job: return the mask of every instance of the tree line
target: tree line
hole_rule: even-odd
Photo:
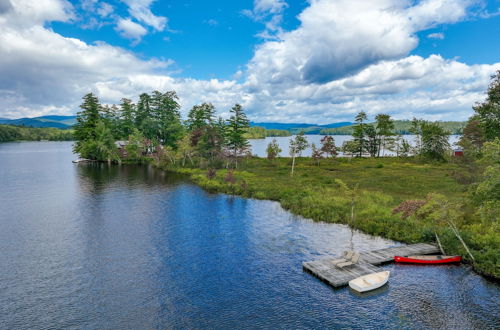
[[[436,121],[435,123],[453,134],[458,135],[462,134],[464,128],[467,122],[463,121]],[[325,128],[321,129],[319,133],[323,135],[353,135],[355,125],[349,125],[347,126],[338,127],[332,128]],[[412,135],[412,127],[413,125],[412,120],[394,120],[394,130],[395,134],[400,135]]]
[[[327,135],[322,138],[319,145],[309,144],[303,130],[289,141],[289,154],[292,158],[291,167],[291,174],[293,175],[297,157],[301,156],[303,151],[310,147],[312,151],[311,157],[319,164],[322,158],[335,158],[341,150],[345,156],[360,157],[366,156],[375,157],[385,156],[385,151],[395,152],[397,156],[405,157],[411,155],[416,155],[427,159],[441,161],[445,160],[451,147],[448,140],[451,133],[437,123],[414,118],[410,130],[416,137],[416,143],[414,147],[395,130],[394,120],[387,114],[378,114],[375,118],[375,123],[367,123],[367,114],[362,111],[356,115],[354,128],[352,134],[353,140],[345,141],[341,147],[337,147],[333,136]],[[266,148],[267,158],[271,161],[280,156],[281,150],[277,141],[273,139]]]
[[[215,115],[215,107],[210,103],[204,103],[194,106],[190,109],[186,120],[182,121],[177,94],[173,91],[164,92],[155,91],[150,94],[144,93],[140,95],[137,102],[124,98],[119,105],[102,105],[94,94],[90,93],[84,96],[74,129],[75,145],[73,150],[84,158],[103,161],[139,161],[143,156],[155,157],[159,160],[163,158],[174,164],[178,161],[184,167],[188,161],[193,166],[220,167],[238,166],[238,159],[251,153],[248,140],[249,133],[261,132],[257,127],[250,128],[248,119],[241,105],[235,104],[230,110],[230,118],[225,120]],[[412,120],[411,132],[417,136],[417,144],[414,148],[400,135],[396,134],[394,120],[387,114],[380,114],[375,117],[375,123],[367,123],[367,114],[362,111],[356,116],[352,140],[345,143],[338,149],[332,136],[326,136],[321,141],[321,146],[309,145],[303,131],[290,139],[291,172],[293,173],[297,157],[308,147],[312,147],[312,158],[319,163],[322,158],[336,157],[340,151],[347,155],[360,157],[365,156],[378,157],[383,156],[386,150],[394,152],[399,156],[414,154],[440,160],[444,159],[449,146],[448,137],[450,133],[437,124],[417,119]],[[274,139],[267,148],[268,158],[272,160],[280,155],[282,151]],[[272,133],[284,133],[279,131]]]
[[[51,141],[69,141],[73,140],[73,134],[72,130],[63,130],[55,128],[41,128],[27,127],[7,125],[0,125],[0,142],[19,141],[44,141],[42,140]]]
[[[249,127],[249,122],[241,105],[235,104],[230,110],[230,118],[226,120],[215,116],[215,108],[210,102],[193,106],[184,122],[181,118],[178,97],[175,91],[161,92],[155,91],[150,94],[144,93],[140,95],[137,104],[126,98],[118,105],[102,105],[94,94],[90,93],[84,96],[74,129],[75,142],[74,151],[84,158],[103,161],[138,160],[145,156],[170,159],[173,163],[180,158],[183,165],[189,160],[193,164],[205,163],[210,166],[237,165],[237,158],[249,153],[249,143],[245,135]],[[120,154],[117,147],[122,148],[122,153]]]

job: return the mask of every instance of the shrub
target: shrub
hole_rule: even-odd
[[[210,180],[214,179],[216,176],[216,170],[212,168],[209,168],[206,173],[206,178]]]
[[[393,216],[395,214],[402,213],[401,216],[402,219],[405,219],[414,214],[424,205],[426,204],[426,200],[409,200],[401,203],[395,208],[392,211]]]
[[[224,182],[228,183],[232,185],[234,185],[236,182],[236,178],[232,170],[229,170],[224,178]]]

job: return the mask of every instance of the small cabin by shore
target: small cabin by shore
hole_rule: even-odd
[[[453,150],[453,156],[456,157],[462,157],[463,155],[463,149],[459,148],[457,148]]]
[[[115,145],[118,150],[119,156],[122,158],[127,157],[126,144],[127,146],[129,142],[127,141],[115,141]]]

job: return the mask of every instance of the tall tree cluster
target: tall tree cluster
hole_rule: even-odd
[[[151,94],[144,93],[139,96],[139,101],[136,105],[130,99],[122,99],[120,106],[112,105],[113,106],[101,105],[97,97],[92,93],[84,95],[81,110],[78,114],[75,129],[75,151],[85,158],[100,160],[117,160],[115,141],[120,140],[127,140],[132,136],[139,136],[149,140],[148,146],[163,145],[175,148],[177,141],[183,134],[183,128],[179,111],[180,107],[176,93],[172,90],[165,93],[155,91]]]
[[[244,135],[249,126],[249,122],[241,105],[237,104],[230,110],[231,116],[227,121],[220,118],[215,118],[215,107],[209,103],[195,105],[189,112],[187,120],[183,123],[180,113],[180,107],[177,94],[173,91],[161,92],[155,91],[150,94],[146,93],[141,94],[136,104],[129,99],[122,99],[121,105],[101,105],[97,97],[91,93],[84,96],[75,127],[75,151],[85,158],[100,160],[118,160],[116,141],[123,141],[125,153],[129,159],[138,159],[144,154],[161,153],[165,151],[180,153],[184,163],[188,158],[193,164],[196,159],[202,164],[205,159],[210,165],[230,158],[237,166],[237,159],[249,151],[249,144]]]
[[[394,122],[388,114],[380,114],[375,117],[375,123],[367,123],[368,118],[366,112],[362,111],[355,117],[356,126],[354,126],[353,139],[352,141],[346,141],[342,148],[345,153],[362,157],[365,153],[373,157],[380,157],[384,150],[389,149],[393,149],[395,141]]]
[[[372,157],[378,157],[383,156],[385,150],[393,151],[400,155],[408,155],[412,149],[414,155],[419,155],[429,159],[444,160],[450,147],[448,140],[450,133],[437,123],[430,122],[414,118],[412,121],[410,132],[415,135],[415,146],[412,148],[407,141],[400,136],[396,136],[394,122],[389,114],[378,114],[375,118],[375,123],[367,123],[367,117],[366,113],[362,111],[356,117],[352,141],[346,141],[342,147],[344,153],[361,157],[364,155],[368,155]]]

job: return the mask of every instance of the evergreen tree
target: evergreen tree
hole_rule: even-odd
[[[374,126],[372,125],[366,125],[365,128],[365,134],[366,138],[365,143],[365,150],[369,153],[371,157],[373,157],[377,156],[379,152],[380,140],[376,130]]]
[[[355,118],[356,125],[354,127],[353,138],[354,136],[354,141],[356,141],[358,148],[356,152],[360,158],[361,157],[366,146],[366,128],[367,124],[364,122],[367,120],[367,116],[365,112],[361,111]]]
[[[92,154],[88,153],[88,144],[96,139],[96,129],[98,124],[101,120],[101,114],[102,108],[97,97],[92,92],[83,96],[83,103],[80,105],[81,111],[77,113],[76,123],[74,127],[74,135],[76,142],[74,146],[74,151],[84,158],[94,159]]]
[[[135,127],[139,129],[143,133],[146,138],[152,139],[154,134],[153,131],[154,131],[152,123],[151,103],[151,99],[150,95],[146,93],[142,93],[139,97],[139,101],[137,104],[135,120]]]
[[[110,130],[116,140],[120,139],[122,137],[121,130],[121,126],[120,113],[116,105],[110,106],[106,105],[102,107],[102,119],[107,128]]]
[[[376,127],[378,138],[379,143],[377,155],[379,158],[381,150],[386,149],[386,142],[390,137],[394,135],[394,129],[395,127],[394,122],[388,114],[379,114],[375,117],[376,123]]]
[[[183,129],[179,112],[180,106],[178,102],[178,97],[175,91],[170,91],[163,93],[155,90],[150,98],[151,100],[150,106],[151,116],[153,120],[150,126],[153,128],[151,139],[158,141],[163,145],[174,148],[174,150],[177,146],[177,141],[183,136]]]
[[[246,130],[249,126],[249,121],[246,116],[241,105],[235,104],[230,111],[232,115],[227,122],[226,136],[227,138],[227,145],[232,154],[232,156],[236,158],[239,155],[244,153],[249,148],[249,144],[247,140],[244,135]]]
[[[80,153],[83,157],[95,160],[104,161],[115,161],[119,160],[114,138],[110,129],[108,128],[103,120],[99,120],[96,125],[94,132],[94,138],[92,139],[83,141],[80,145]]]
[[[88,140],[95,139],[95,131],[97,124],[101,119],[101,114],[102,108],[97,97],[92,93],[88,93],[83,98],[83,103],[80,105],[81,111],[77,113],[76,123],[74,127],[75,132],[74,133],[76,141],[83,141]]]
[[[134,129],[136,129],[135,122],[135,106],[130,99],[123,98],[120,107],[120,138],[127,139],[130,135],[134,133]]]
[[[197,130],[207,126],[213,123],[214,119],[215,111],[215,107],[210,103],[203,103],[200,105],[196,105],[192,107],[188,114],[188,119],[186,122],[187,127],[190,132]]]

